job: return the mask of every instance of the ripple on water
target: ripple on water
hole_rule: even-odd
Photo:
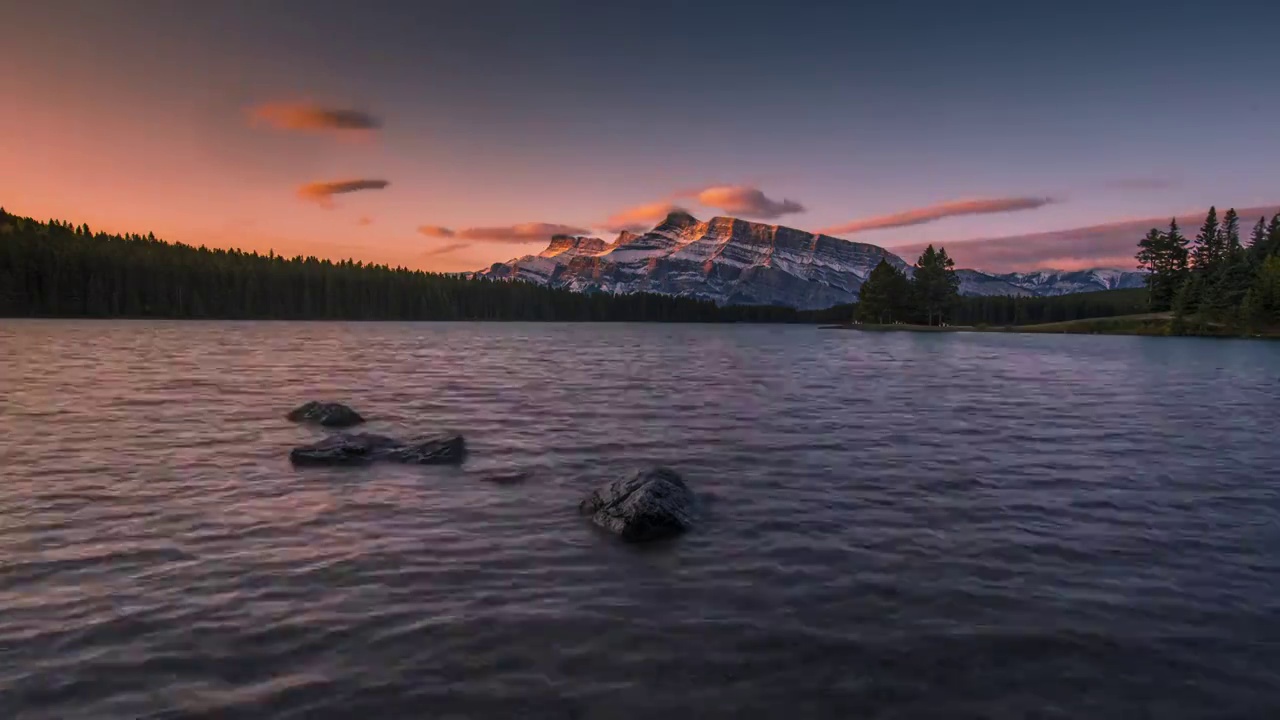
[[[959,717],[1280,717],[1280,495],[1276,483],[1280,345],[1171,339],[834,333],[799,327],[602,325],[81,322],[8,322],[0,327],[0,460],[0,717],[557,717]],[[291,468],[286,451],[325,432],[285,422],[283,412],[312,397],[352,402],[376,432],[411,435],[447,427],[463,432],[473,453],[462,467]],[[692,534],[652,547],[629,547],[593,530],[575,511],[584,492],[630,467],[658,461],[675,466],[709,502],[710,519]]]

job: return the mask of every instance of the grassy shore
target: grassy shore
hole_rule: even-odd
[[[1084,334],[1156,336],[1173,336],[1172,328],[1173,320],[1171,313],[1163,312],[1085,319],[1042,324],[1007,326],[933,326],[902,324],[849,324],[823,327],[834,329],[847,329],[868,332],[984,332]],[[1219,324],[1209,324],[1183,334],[1187,335],[1219,337],[1246,337]],[[1250,333],[1247,337],[1280,339],[1280,329],[1273,329],[1269,331]],[[1192,322],[1189,326],[1198,327]]]

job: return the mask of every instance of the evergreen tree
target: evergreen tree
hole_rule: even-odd
[[[1242,247],[1240,237],[1239,218],[1235,208],[1230,208],[1224,216],[1220,230],[1221,236],[1218,249],[1220,253],[1219,259],[1224,261],[1230,258]]]
[[[1276,213],[1272,218],[1268,225],[1266,232],[1267,236],[1265,253],[1263,253],[1264,257],[1268,257],[1276,255],[1280,255],[1280,213]]]
[[[1147,271],[1146,281],[1150,294],[1150,309],[1155,310],[1165,310],[1171,306],[1175,295],[1185,279],[1188,261],[1187,240],[1181,235],[1175,219],[1170,222],[1169,230],[1166,234],[1153,227],[1139,243],[1139,251],[1136,256],[1140,268]]]
[[[940,325],[944,323],[946,310],[958,299],[959,280],[955,270],[955,263],[947,254],[944,248],[936,251],[930,243],[916,262],[912,281],[913,293],[927,325],[933,325],[935,320]]]
[[[1254,327],[1261,326],[1272,328],[1280,327],[1280,254],[1269,256],[1264,262],[1256,275],[1248,294],[1249,314]]]
[[[1261,216],[1255,225],[1251,233],[1248,249],[1251,258],[1255,263],[1260,264],[1265,259],[1267,248],[1267,233],[1266,220],[1265,216]]]
[[[1215,206],[1211,207],[1201,228],[1195,239],[1194,245],[1191,251],[1193,269],[1199,273],[1211,272],[1221,254],[1220,249],[1220,230]]]
[[[860,290],[859,301],[856,307],[856,319],[862,322],[885,324],[904,321],[909,319],[910,284],[905,275],[882,258],[869,275]]]

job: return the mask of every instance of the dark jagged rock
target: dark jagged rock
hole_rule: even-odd
[[[415,464],[452,464],[459,463],[464,459],[466,450],[462,436],[445,434],[424,438],[384,450],[385,458],[392,461]]]
[[[290,421],[316,424],[326,427],[350,427],[364,422],[363,417],[350,407],[339,403],[310,401],[288,413],[287,417]]]
[[[460,435],[442,434],[408,442],[385,436],[368,433],[344,433],[331,436],[312,444],[296,447],[290,452],[290,460],[296,465],[358,465],[380,460],[412,464],[452,464],[461,462],[465,455],[465,443]]]
[[[367,433],[344,434],[330,436],[314,443],[294,448],[290,454],[290,460],[296,465],[340,465],[363,464],[373,461],[389,449],[399,447],[402,443],[390,437]]]
[[[696,508],[696,498],[678,474],[672,470],[664,467],[654,467],[611,482],[597,489],[579,505],[580,513],[590,515],[593,522],[629,541],[639,542],[658,539],[678,534],[692,527]]]

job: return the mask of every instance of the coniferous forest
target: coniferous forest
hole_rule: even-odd
[[[718,307],[710,301],[654,294],[587,295],[520,282],[494,281],[348,261],[334,262],[313,257],[285,257],[167,243],[149,235],[110,235],[56,220],[42,222],[0,211],[0,317],[87,317],[226,319],[670,321],[683,322],[794,321],[798,313],[786,307]]]
[[[1247,244],[1241,242],[1241,220],[1234,209],[1230,209],[1219,219],[1216,209],[1212,206],[1194,238],[1188,239],[1173,220],[1166,231],[1153,227],[1140,242],[1136,257],[1141,268],[1148,272],[1149,307],[1152,312],[1172,311],[1171,334],[1248,334],[1280,328],[1280,213],[1270,218],[1260,217],[1252,227]]]

